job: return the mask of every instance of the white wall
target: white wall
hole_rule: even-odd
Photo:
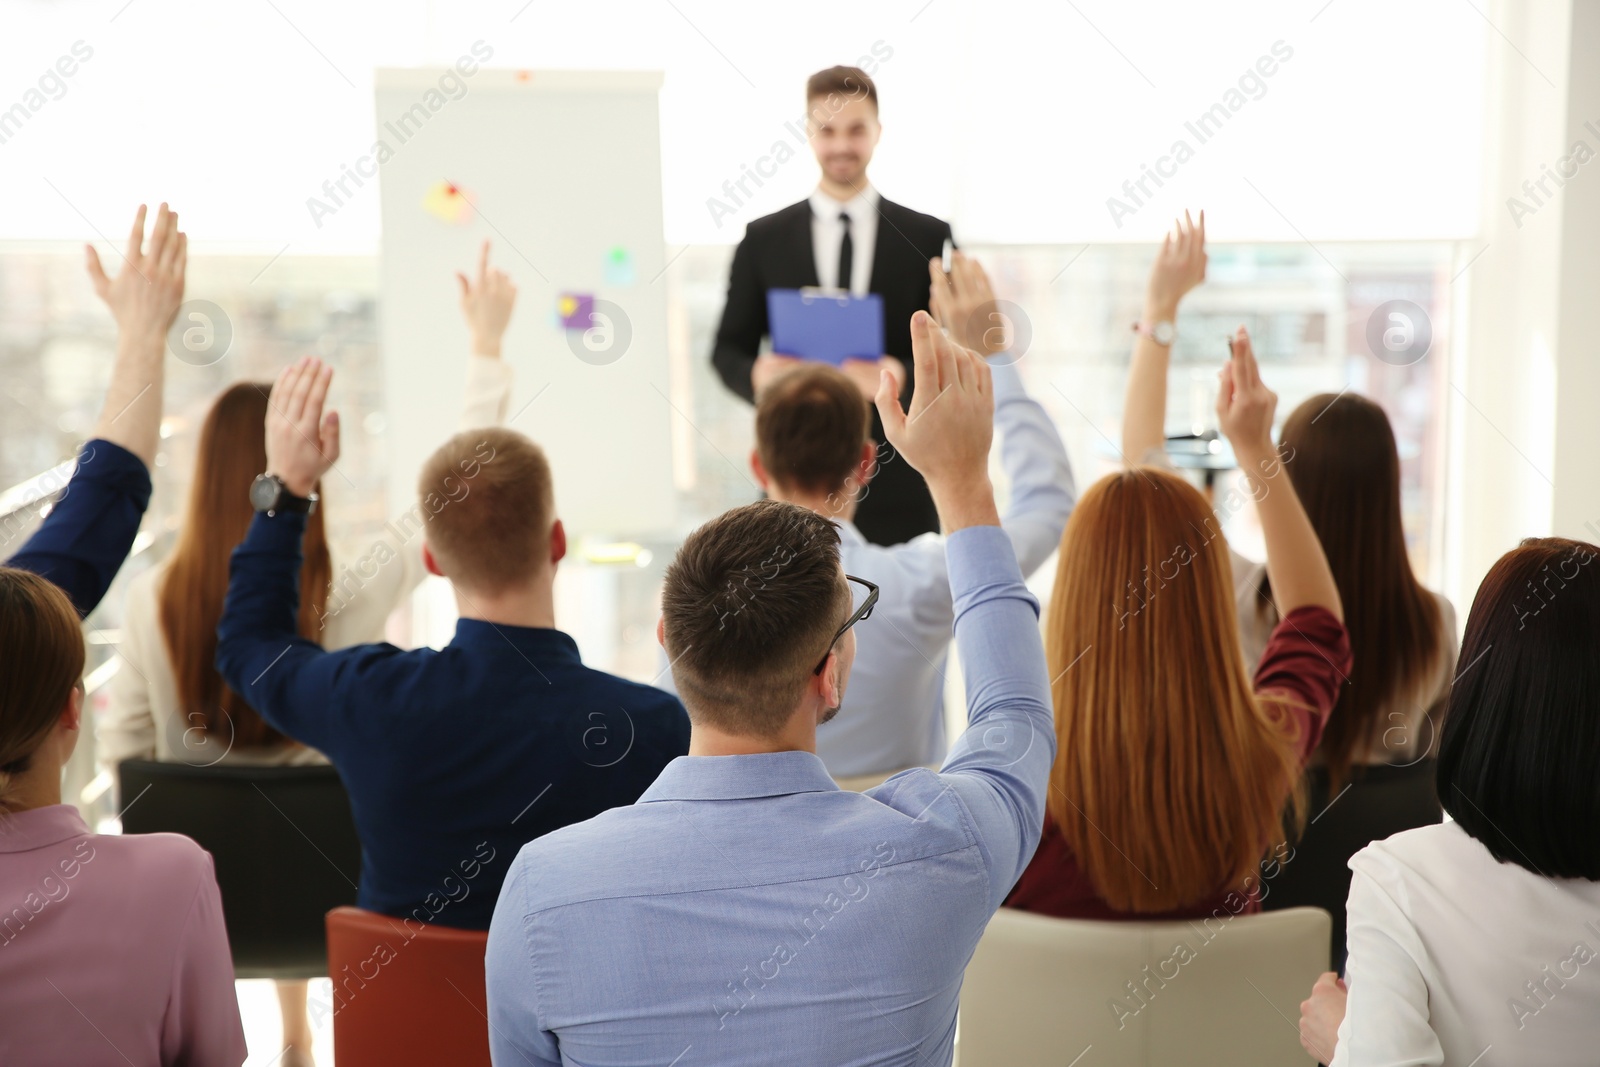
[[[1591,470],[1600,433],[1591,409],[1597,383],[1592,338],[1600,322],[1594,242],[1600,217],[1600,165],[1583,166],[1566,185],[1539,204],[1522,186],[1557,165],[1579,135],[1600,152],[1600,137],[1578,129],[1591,116],[1600,127],[1600,84],[1591,62],[1600,44],[1600,25],[1594,2],[1526,4],[1505,0],[1489,12],[1505,38],[1491,40],[1484,197],[1479,237],[1462,254],[1460,285],[1466,290],[1464,335],[1450,378],[1450,504],[1447,522],[1447,592],[1457,603],[1462,621],[1483,573],[1522,538],[1559,532],[1596,540],[1581,524],[1600,517]]]
[[[1552,529],[1557,534],[1594,542],[1600,541],[1600,475],[1595,471],[1600,458],[1600,421],[1594,408],[1600,397],[1600,255],[1600,64],[1600,1],[1573,0],[1564,144],[1569,148],[1581,140],[1594,155],[1562,189],[1561,218],[1563,234],[1557,327],[1558,345],[1555,454]]]
[[[732,0],[599,0],[578,4],[349,0],[220,5],[196,0],[96,0],[72,5],[0,0],[0,111],[35,98],[39,104],[0,151],[0,238],[118,238],[132,198],[173,199],[198,245],[227,240],[269,250],[373,252],[379,236],[377,197],[363,194],[331,219],[313,220],[306,202],[372,145],[374,68],[449,65],[481,40],[501,67],[666,71],[662,108],[665,237],[670,244],[734,242],[749,219],[801,197],[815,178],[810,160],[785,126],[803,114],[803,77],[824,65],[875,58],[886,131],[874,178],[891,197],[952,218],[962,240],[993,243],[1149,240],[1182,205],[1208,205],[1220,240],[1455,238],[1477,228],[1484,40],[1499,40],[1470,5],[1379,0],[1218,0],[1080,0],[1070,5],[1018,0],[898,0],[882,3],[818,0],[793,10]],[[1117,227],[1106,201],[1186,137],[1196,154]],[[706,203],[785,141],[798,152],[723,218]],[[48,94],[28,95],[78,40],[94,54]],[[1183,125],[1225,99],[1237,104],[1219,133],[1202,145]],[[1227,94],[1280,40],[1293,56],[1235,99]]]

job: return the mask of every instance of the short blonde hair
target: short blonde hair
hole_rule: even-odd
[[[501,426],[461,432],[444,443],[424,464],[417,489],[428,544],[452,580],[470,589],[488,590],[528,581],[548,557],[550,532],[554,521],[553,481],[544,451],[526,436]]]

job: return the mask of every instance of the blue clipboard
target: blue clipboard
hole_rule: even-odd
[[[877,361],[884,353],[883,300],[878,294],[856,297],[844,291],[804,288],[800,289],[771,289],[767,292],[769,331],[774,352],[837,365],[850,357]]]

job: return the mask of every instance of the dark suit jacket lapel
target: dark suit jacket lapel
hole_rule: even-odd
[[[869,292],[884,293],[886,280],[892,277],[903,282],[907,270],[905,262],[913,248],[904,230],[903,209],[880,195],[877,207],[878,220],[871,278],[869,284]]]
[[[782,246],[797,257],[791,264],[798,276],[806,280],[802,282],[803,286],[815,287],[820,285],[817,272],[812,233],[812,211],[808,200],[799,202],[791,211],[791,218],[787,221],[788,235]]]

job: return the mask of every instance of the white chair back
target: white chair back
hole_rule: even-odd
[[[989,924],[966,971],[960,1007],[958,1055],[961,1067],[1132,1067],[1179,1064],[1189,1067],[1248,1067],[1310,1064],[1298,1040],[1299,1005],[1327,966],[1331,916],[1319,908],[1295,908],[1282,911],[1175,922],[1112,922],[1056,919],[1002,907]]]

